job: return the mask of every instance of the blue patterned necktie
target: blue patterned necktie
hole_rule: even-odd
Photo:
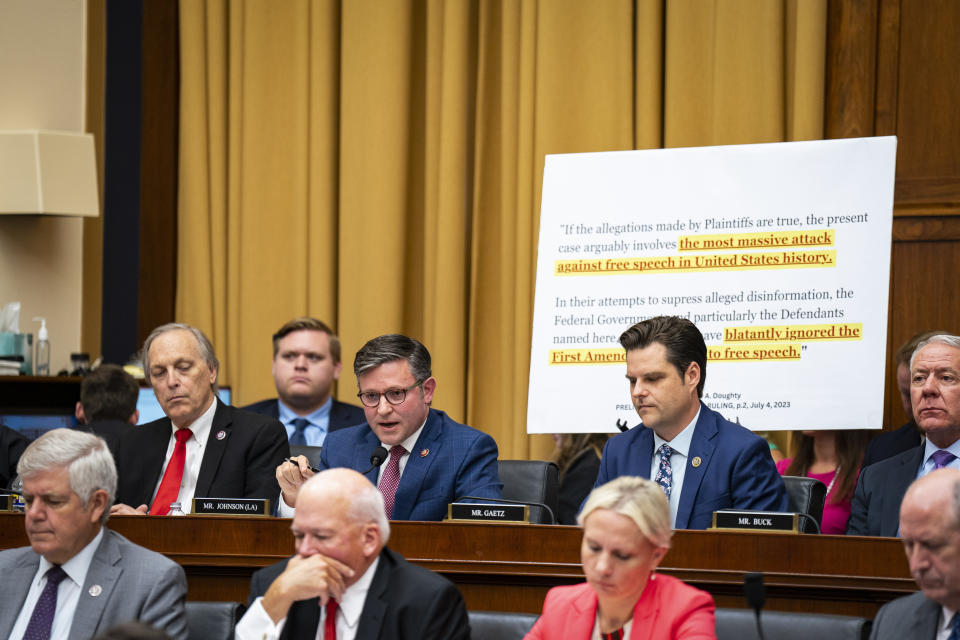
[[[948,640],[960,640],[960,613],[955,613],[950,623],[951,632],[947,639]]]
[[[940,469],[945,467],[957,458],[956,456],[947,450],[936,450],[931,456],[935,464],[935,469]]]
[[[654,481],[661,487],[669,501],[671,495],[672,483],[672,468],[670,464],[670,460],[673,450],[668,444],[664,444],[658,449],[659,459],[659,467]]]
[[[308,445],[305,436],[305,429],[310,425],[309,421],[303,418],[296,418],[291,422],[295,429],[295,433],[290,436],[289,443],[291,445]]]
[[[49,640],[57,604],[57,597],[59,584],[67,575],[59,565],[55,565],[46,572],[46,583],[35,606],[22,640]]]

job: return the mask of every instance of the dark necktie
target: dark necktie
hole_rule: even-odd
[[[956,456],[949,451],[940,449],[934,452],[931,457],[935,464],[935,469],[942,469],[956,459]]]
[[[401,445],[396,445],[391,448],[390,453],[389,461],[383,475],[380,480],[378,488],[383,497],[386,515],[388,519],[392,518],[396,492],[400,478],[399,464],[402,457],[406,452],[405,448]]]
[[[659,457],[659,467],[654,481],[662,488],[669,502],[671,494],[672,486],[672,468],[670,464],[670,459],[674,450],[668,444],[664,444],[658,449]]]
[[[49,640],[53,621],[57,605],[58,588],[60,583],[67,575],[59,565],[55,565],[46,572],[46,584],[35,606],[22,640]]]
[[[295,433],[290,436],[289,441],[289,445],[308,445],[305,436],[305,429],[310,425],[309,421],[304,418],[296,418],[291,422],[295,429]]]
[[[169,513],[171,503],[176,502],[181,487],[186,455],[186,442],[192,434],[191,429],[178,429],[175,434],[176,442],[175,447],[167,466],[159,488],[149,511],[150,515],[165,515]]]
[[[325,607],[326,615],[324,623],[324,640],[336,640],[337,636],[336,631],[336,613],[338,609],[338,602],[331,597],[327,602]]]

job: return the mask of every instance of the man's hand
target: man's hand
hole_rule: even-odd
[[[319,598],[321,607],[331,598],[339,600],[345,588],[345,582],[354,575],[354,571],[339,561],[321,554],[316,554],[306,558],[296,556],[290,559],[285,569],[269,587],[262,600],[262,605],[275,624],[286,617],[290,607],[296,601]]]
[[[111,506],[110,511],[110,515],[147,515],[148,507],[145,503],[135,509],[125,504],[119,503]]]
[[[278,466],[276,470],[276,478],[281,489],[284,501],[288,507],[295,507],[295,502],[301,485],[314,474],[310,467],[309,461],[306,456],[302,455],[290,458],[290,461],[285,461]],[[297,464],[290,464],[293,462]]]

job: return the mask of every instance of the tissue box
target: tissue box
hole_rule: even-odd
[[[33,371],[32,360],[33,334],[27,333],[22,333],[0,332],[0,356],[22,356],[23,360],[19,370],[22,375],[32,375]]]

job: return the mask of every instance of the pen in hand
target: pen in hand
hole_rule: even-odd
[[[295,465],[299,467],[299,463],[295,460],[291,458],[285,458],[285,462],[288,462]],[[308,467],[315,473],[319,473],[320,469],[310,466]]]

